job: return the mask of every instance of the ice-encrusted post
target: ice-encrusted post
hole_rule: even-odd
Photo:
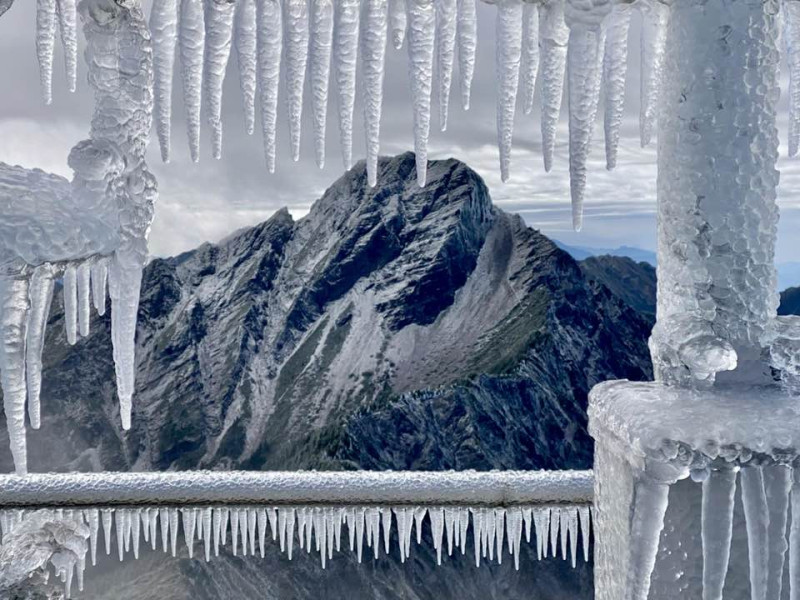
[[[779,94],[780,3],[776,0],[675,0],[669,3],[665,53],[658,111],[658,318],[650,340],[656,383],[606,382],[590,393],[590,430],[596,441],[596,597],[600,600],[638,600],[685,597],[719,600],[725,598],[779,599],[784,568],[800,559],[800,547],[791,549],[786,562],[789,493],[800,446],[800,398],[796,398],[800,334],[797,320],[776,317],[778,301],[774,260],[778,214],[776,202],[778,141],[776,106]]]

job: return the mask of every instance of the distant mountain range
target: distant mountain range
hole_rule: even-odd
[[[657,260],[656,253],[645,249],[627,246],[621,246],[613,249],[578,246],[571,246],[557,240],[553,240],[555,244],[567,252],[575,259],[581,261],[589,257],[604,256],[617,256],[629,258],[636,262],[644,262],[656,267]],[[795,286],[800,286],[800,262],[784,262],[777,264],[778,278],[778,289],[783,290]]]
[[[48,326],[42,399],[43,429],[29,432],[30,470],[300,469],[530,469],[589,468],[592,463],[592,443],[586,429],[586,394],[595,383],[615,378],[651,379],[647,340],[654,315],[655,273],[651,265],[620,257],[587,258],[580,263],[520,219],[493,206],[482,179],[456,160],[430,162],[427,187],[417,187],[414,156],[406,154],[380,161],[381,187],[369,188],[363,162],[341,177],[298,222],[282,210],[263,223],[174,258],[153,260],[145,270],[137,335],[137,378],[132,431],[121,432],[116,402],[108,317],[93,316],[90,336],[74,347],[66,345],[60,296],[55,299]],[[105,561],[87,573],[88,598],[246,599],[251,598],[312,599],[341,598],[461,600],[508,599],[575,600],[592,598],[590,564],[573,570],[560,560],[535,561],[528,547],[519,573],[509,564],[475,567],[463,556],[437,568],[429,550],[415,549],[405,566],[396,557],[358,565],[349,553],[336,557],[323,573],[315,557],[299,553],[291,563],[272,549],[266,560],[225,556],[209,563],[146,553],[139,562]],[[4,425],[0,422],[0,470],[12,470]]]

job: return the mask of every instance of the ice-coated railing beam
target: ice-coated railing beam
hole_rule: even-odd
[[[466,471],[420,472],[365,471],[329,472],[303,471],[297,472],[193,471],[157,473],[87,473],[10,475],[0,476],[0,508],[30,508],[102,506],[244,504],[407,505],[506,506],[540,504],[590,505],[592,501],[594,481],[592,471]]]

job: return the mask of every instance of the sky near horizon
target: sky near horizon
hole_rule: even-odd
[[[461,109],[457,65],[454,73],[448,130],[440,133],[434,92],[429,158],[454,157],[464,161],[484,177],[495,205],[520,214],[530,226],[571,245],[610,248],[625,245],[655,250],[656,144],[642,150],[638,141],[638,75],[636,24],[633,32],[624,124],[617,169],[611,173],[605,170],[602,123],[598,120],[590,162],[583,232],[572,232],[569,198],[566,115],[562,116],[553,170],[545,174],[542,164],[538,106],[531,115],[524,115],[518,102],[510,182],[500,182],[495,119],[494,8],[479,2],[478,56],[470,112]],[[327,156],[325,169],[317,169],[313,158],[311,117],[308,102],[304,106],[301,160],[292,164],[288,144],[288,130],[281,106],[279,116],[277,173],[270,175],[266,170],[257,113],[256,134],[246,135],[234,55],[225,80],[223,107],[223,157],[215,161],[210,154],[210,128],[203,126],[200,163],[194,164],[189,160],[180,80],[174,82],[173,106],[172,163],[162,164],[154,133],[148,155],[150,166],[158,180],[160,193],[150,239],[151,253],[157,256],[174,255],[208,241],[215,242],[239,228],[259,223],[285,205],[297,219],[342,173],[335,97],[332,84],[328,112]],[[53,105],[42,104],[34,45],[35,2],[19,1],[0,20],[0,81],[7,82],[0,92],[0,161],[71,176],[66,160],[70,147],[87,136],[93,102],[86,81],[86,65],[79,59],[78,91],[71,95],[66,89],[60,44],[56,44]],[[396,50],[388,44],[380,154],[393,154],[414,148],[406,49]],[[785,159],[787,108],[784,93],[779,116],[781,144],[779,203],[782,215],[777,253],[778,262],[800,262],[800,159]],[[361,106],[357,99],[354,136],[354,159],[364,158]],[[150,0],[144,0],[147,14]]]

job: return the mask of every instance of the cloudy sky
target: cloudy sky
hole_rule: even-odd
[[[448,131],[441,133],[436,118],[432,119],[431,158],[455,157],[465,161],[485,178],[496,205],[521,214],[527,223],[562,241],[576,245],[610,248],[627,245],[650,249],[655,248],[655,148],[639,149],[635,116],[638,112],[636,51],[631,52],[627,106],[629,117],[623,132],[618,169],[609,173],[604,168],[601,124],[598,128],[591,160],[584,230],[576,235],[571,229],[567,168],[566,126],[563,122],[553,172],[545,174],[542,165],[538,109],[530,115],[517,114],[511,182],[502,184],[499,177],[495,127],[494,8],[479,3],[479,47],[471,110],[464,113],[459,102],[456,71]],[[161,163],[155,141],[150,146],[150,164],[159,181],[160,195],[151,237],[152,254],[171,255],[223,237],[238,228],[260,222],[284,205],[297,217],[304,215],[311,204],[342,173],[334,97],[329,106],[327,165],[322,171],[314,165],[309,109],[305,110],[301,161],[296,164],[290,160],[285,119],[279,119],[277,173],[271,176],[265,169],[260,132],[251,137],[245,134],[236,69],[232,59],[225,85],[223,158],[211,159],[208,128],[203,133],[200,164],[189,161],[179,83],[176,79],[173,109],[173,160],[167,165]],[[53,104],[45,107],[41,101],[34,47],[34,2],[22,0],[0,19],[0,126],[0,161],[70,175],[65,159],[73,144],[87,135],[92,106],[83,62],[79,60],[79,86],[75,95],[66,91],[61,50],[57,48]],[[395,50],[389,46],[382,129],[382,153],[389,154],[413,148],[406,48]],[[778,261],[800,261],[800,160],[781,159],[780,202],[782,214]],[[358,125],[354,134],[356,158],[364,155],[363,130]],[[782,134],[785,138],[786,106],[782,106]]]

